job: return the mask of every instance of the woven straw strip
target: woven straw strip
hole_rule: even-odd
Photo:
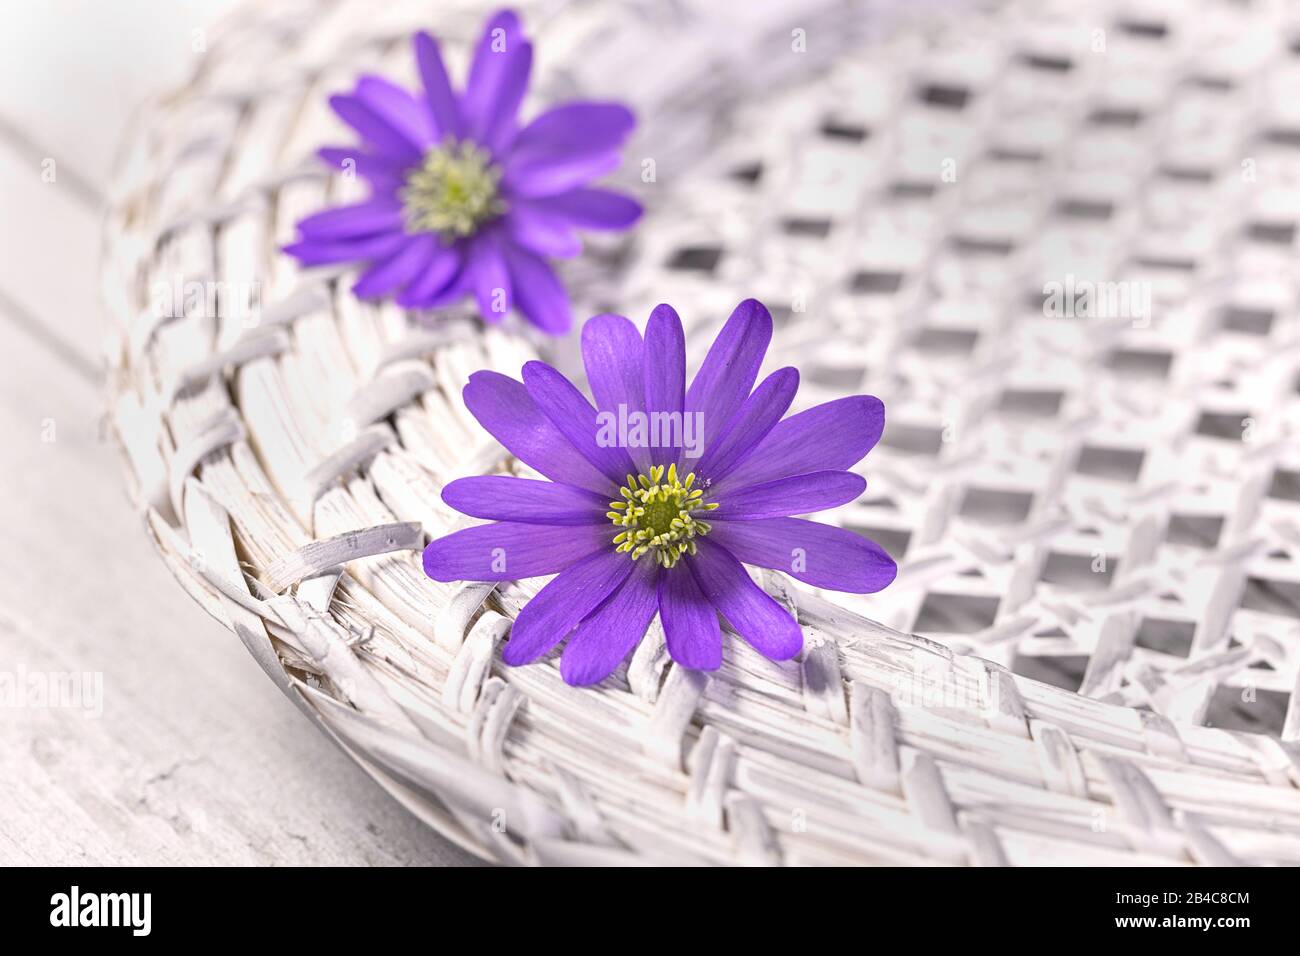
[[[422,548],[422,535],[418,523],[395,523],[334,536],[328,539],[315,541],[271,563],[264,574],[265,585],[272,591],[278,593],[306,578],[362,558],[399,551],[418,550]]]

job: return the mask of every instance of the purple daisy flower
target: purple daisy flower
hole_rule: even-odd
[[[573,102],[553,108],[521,127],[516,116],[527,87],[534,52],[513,11],[501,11],[490,18],[475,51],[465,91],[459,97],[452,91],[436,40],[424,32],[414,36],[414,50],[425,90],[418,96],[378,76],[362,76],[352,94],[332,96],[331,107],[363,139],[359,146],[322,148],[318,154],[333,167],[354,170],[368,181],[372,193],[366,201],[317,213],[297,223],[300,239],[284,249],[305,265],[353,262],[369,263],[352,290],[362,298],[394,297],[405,308],[432,308],[472,293],[485,320],[498,323],[513,306],[546,333],[561,334],[571,327],[569,298],[547,260],[574,256],[582,250],[575,229],[622,230],[638,220],[642,207],[629,197],[587,185],[620,165],[619,149],[635,124],[629,109],[615,103]]]
[[[796,517],[851,502],[865,490],[865,479],[848,471],[871,450],[883,430],[884,405],[872,396],[855,396],[829,402],[782,420],[797,390],[798,372],[787,366],[754,385],[773,331],[769,311],[755,300],[738,305],[713,344],[691,386],[686,388],[684,334],[679,315],[667,304],[653,309],[643,338],[631,321],[617,314],[594,317],[583,328],[581,345],[595,406],[557,370],[537,360],[522,367],[522,383],[496,372],[475,372],[463,391],[467,409],[516,457],[551,481],[485,475],[452,481],[442,490],[445,503],[465,514],[494,521],[434,540],[424,551],[424,569],[433,580],[494,582],[557,574],[519,613],[503,656],[508,665],[529,664],[569,637],[560,664],[569,684],[592,684],[608,676],[637,644],[658,612],[671,658],[684,667],[712,671],[722,662],[719,614],[738,635],[771,660],[788,660],[802,649],[802,629],[786,610],[750,580],[744,564],[776,569],[819,588],[861,593],[878,591],[895,579],[896,564],[877,544],[849,531]]]

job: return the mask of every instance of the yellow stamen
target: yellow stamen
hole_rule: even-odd
[[[652,551],[655,562],[664,568],[672,568],[682,556],[696,554],[696,539],[708,533],[712,528],[691,513],[711,511],[719,506],[715,503],[705,503],[702,489],[691,490],[696,478],[693,472],[683,481],[679,478],[676,465],[672,464],[666,469],[662,466],[652,466],[647,474],[627,475],[627,486],[619,489],[624,501],[612,501],[607,515],[615,526],[625,529],[613,539],[617,553],[629,553],[634,561]]]
[[[500,169],[491,163],[491,156],[473,143],[449,140],[443,145],[429,150],[421,165],[408,174],[399,196],[404,205],[404,217],[408,233],[435,232],[457,238],[473,235],[484,223],[506,212],[506,206],[499,194]]]

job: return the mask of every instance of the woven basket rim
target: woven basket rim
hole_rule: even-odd
[[[1300,835],[1300,749],[1273,737],[1181,724],[1149,711],[1091,699],[1017,675],[1000,664],[882,625],[769,571],[759,579],[804,625],[806,651],[787,666],[771,664],[729,638],[723,669],[709,677],[671,665],[654,633],[619,675],[595,691],[566,688],[554,660],[518,670],[501,666],[498,648],[512,618],[538,585],[437,585],[421,575],[417,554],[428,536],[453,530],[463,520],[440,505],[436,487],[451,477],[518,467],[479,434],[456,397],[467,373],[489,367],[514,377],[538,341],[516,328],[486,329],[455,308],[427,327],[411,326],[394,307],[363,309],[339,289],[337,273],[302,276],[265,250],[284,234],[286,218],[318,206],[329,185],[321,176],[284,158],[322,122],[293,83],[236,93],[227,88],[236,46],[290,44],[325,57],[325,75],[347,69],[328,57],[370,45],[390,51],[402,31],[366,23],[359,4],[341,3],[321,25],[300,14],[269,22],[250,9],[226,23],[206,65],[182,92],[144,112],[130,137],[105,235],[105,289],[112,321],[111,418],[134,498],[159,553],[191,596],[242,641],[274,683],[401,803],[458,845],[487,859],[513,863],[1003,863],[1021,861],[1236,864],[1264,857],[1256,837],[1271,828]],[[273,289],[254,330],[207,318],[164,320],[148,314],[142,296],[155,276],[206,274],[202,264],[221,280],[256,278]],[[596,275],[590,294],[609,294],[608,275]],[[461,29],[470,15],[457,9],[445,15]],[[1300,859],[1298,839],[1277,854]]]

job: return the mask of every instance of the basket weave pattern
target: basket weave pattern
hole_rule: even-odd
[[[864,390],[885,399],[890,425],[868,464],[869,494],[830,518],[886,543],[903,566],[895,586],[866,598],[817,594],[765,570],[758,581],[801,620],[807,645],[800,659],[776,665],[724,632],[724,666],[708,676],[671,665],[657,623],[625,668],[595,691],[566,687],[554,655],[534,667],[503,668],[498,646],[539,580],[498,587],[429,582],[418,564],[423,541],[467,524],[438,497],[445,482],[468,474],[527,473],[470,418],[458,396],[470,373],[488,367],[512,375],[540,349],[563,365],[573,343],[539,343],[517,328],[488,329],[456,308],[418,322],[394,306],[358,303],[344,274],[304,273],[278,251],[302,215],[356,197],[356,185],[326,176],[309,158],[317,145],[346,141],[324,99],[367,69],[410,82],[409,31],[432,26],[456,50],[478,26],[480,10],[401,3],[283,3],[230,22],[188,88],[152,109],[130,142],[107,235],[105,291],[114,318],[112,418],[149,531],[183,586],[245,644],[274,682],[403,804],[470,850],[506,862],[1113,864],[1300,862],[1300,719],[1292,693],[1300,666],[1297,299],[1282,232],[1300,209],[1300,122],[1276,96],[1281,53],[1234,48],[1226,39],[1284,29],[1271,9],[1171,19],[1163,36],[1102,6],[1036,4],[1032,28],[1014,6],[870,36],[871,7],[826,3],[795,19],[761,4],[725,51],[707,9],[572,3],[522,10],[543,51],[538,101],[580,94],[630,99],[644,122],[628,161],[653,156],[658,180],[638,185],[652,212],[633,238],[593,243],[567,274],[578,318],[609,309],[641,319],[658,300],[676,305],[698,350],[736,300],[753,294],[779,314],[771,365],[800,365],[805,405]],[[1154,303],[1145,321],[1045,317],[1040,291],[1068,270],[1084,278],[1149,281]],[[168,317],[155,308],[157,287],[217,282],[225,309]],[[641,43],[664,48],[662,77],[613,79]],[[1223,727],[1243,692],[1265,702],[1237,719],[1257,734]],[[1108,25],[1106,54],[1088,57],[1094,23]],[[790,56],[792,28],[807,30],[809,53]],[[1235,175],[1248,155],[1266,186]],[[257,296],[256,322],[234,299]],[[772,70],[745,70],[759,50]]]

